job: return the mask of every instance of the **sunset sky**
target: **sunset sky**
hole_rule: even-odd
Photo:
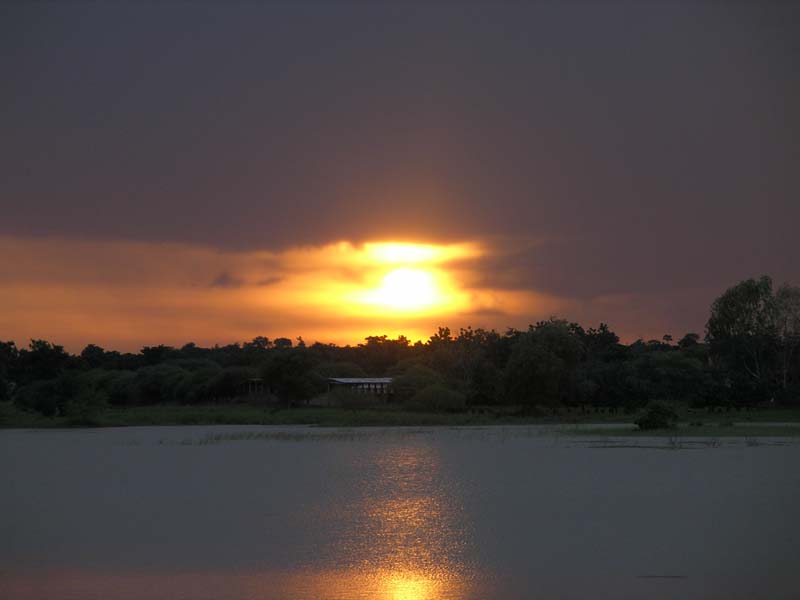
[[[764,273],[800,285],[800,9],[787,2],[488,3],[415,2],[174,3],[131,3],[2,3],[0,17],[0,340],[44,338],[78,352],[87,342],[127,351],[153,344],[225,344],[261,335],[353,344],[374,333],[426,339],[439,326],[520,327],[555,314],[591,326],[606,321],[625,341],[703,330],[711,301],[731,284]]]

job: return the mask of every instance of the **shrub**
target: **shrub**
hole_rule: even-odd
[[[108,397],[104,392],[95,389],[85,388],[78,393],[66,406],[65,411],[65,415],[68,419],[68,423],[73,426],[96,426],[100,425],[99,417],[102,412],[108,405]]]
[[[38,380],[21,388],[15,397],[15,404],[23,410],[34,411],[38,412],[45,416],[55,416],[58,411],[58,389],[55,380]]]
[[[408,403],[410,409],[427,410],[453,412],[464,410],[466,406],[466,398],[464,394],[450,389],[441,384],[437,383],[426,387],[414,395]]]
[[[193,379],[189,384],[192,388],[189,392],[190,402],[199,402],[213,400],[229,399],[242,394],[243,386],[247,380],[258,378],[259,374],[257,369],[246,367],[234,366],[215,371],[207,370],[196,373]]]
[[[442,378],[437,372],[426,366],[417,363],[413,363],[408,365],[404,365],[406,368],[395,376],[392,384],[392,388],[396,399],[401,402],[407,401],[426,388],[437,384],[441,385]]]
[[[644,411],[635,422],[640,430],[649,430],[675,428],[678,417],[677,413],[668,405],[663,402],[656,401],[648,404]]]
[[[136,404],[137,399],[135,383],[136,379],[136,374],[132,371],[119,371],[114,379],[110,381],[108,390],[110,403],[116,405],[131,405]]]
[[[343,387],[336,387],[329,393],[329,398],[332,403],[346,409],[355,410],[374,405],[379,402],[378,398],[374,395],[369,393],[365,393]]]
[[[11,401],[0,401],[0,427],[4,426],[13,422],[15,416],[18,410]]]

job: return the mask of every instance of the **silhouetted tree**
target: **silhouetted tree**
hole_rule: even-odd
[[[19,360],[22,380],[25,382],[50,379],[57,377],[61,370],[66,367],[70,360],[70,356],[65,352],[63,346],[56,345],[44,340],[31,340],[28,350],[22,350],[19,354]]]
[[[292,347],[292,343],[291,339],[283,337],[274,339],[273,344],[274,348],[279,349],[289,349]]]
[[[504,378],[505,394],[510,401],[529,406],[540,404],[550,406],[571,400],[575,391],[577,367],[584,351],[580,338],[567,321],[552,319],[538,324],[519,338],[506,367]]]
[[[5,342],[0,341],[0,402],[6,401],[10,400],[15,384],[17,378],[19,365],[19,352],[13,341]]]
[[[80,355],[87,364],[89,368],[97,368],[105,366],[105,350],[97,345],[89,344],[82,350]]]
[[[777,329],[776,324],[777,308],[772,289],[772,279],[764,275],[759,280],[748,279],[730,288],[712,303],[710,318],[706,326],[706,337],[712,354],[727,372],[730,379],[739,381],[750,386],[751,393],[763,396],[771,394],[774,382]]]
[[[681,349],[687,349],[696,346],[699,342],[700,338],[699,334],[690,332],[684,335],[678,342],[678,347]]]
[[[282,351],[272,353],[262,369],[262,376],[268,386],[275,395],[289,406],[296,402],[306,401],[325,387],[324,383],[312,376],[312,370],[315,365],[307,349],[286,349]]]

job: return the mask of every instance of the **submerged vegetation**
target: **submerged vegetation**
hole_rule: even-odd
[[[662,429],[673,429],[677,427],[678,415],[674,408],[663,402],[657,401],[649,404],[635,422],[639,429],[644,431]]]
[[[28,348],[17,348],[14,342],[0,342],[0,426],[70,426],[191,423],[438,424],[481,424],[489,422],[590,421],[612,420],[638,424],[641,429],[669,428],[679,420],[692,420],[691,411],[722,416],[719,422],[738,420],[754,411],[800,408],[800,289],[785,285],[774,292],[771,279],[746,280],[724,292],[713,304],[704,339],[698,333],[688,333],[674,343],[672,336],[624,345],[606,324],[587,329],[574,322],[552,318],[521,330],[462,329],[455,335],[444,326],[426,342],[411,343],[404,337],[371,336],[355,347],[258,337],[247,343],[203,348],[191,343],[178,348],[163,345],[143,348],[137,353],[111,352],[90,343],[78,356],[67,353],[62,347],[44,340],[32,340]],[[393,377],[391,398],[328,390],[328,377]]]

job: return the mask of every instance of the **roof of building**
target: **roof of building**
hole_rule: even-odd
[[[330,383],[349,384],[391,384],[393,379],[390,377],[382,377],[380,378],[329,378]]]

